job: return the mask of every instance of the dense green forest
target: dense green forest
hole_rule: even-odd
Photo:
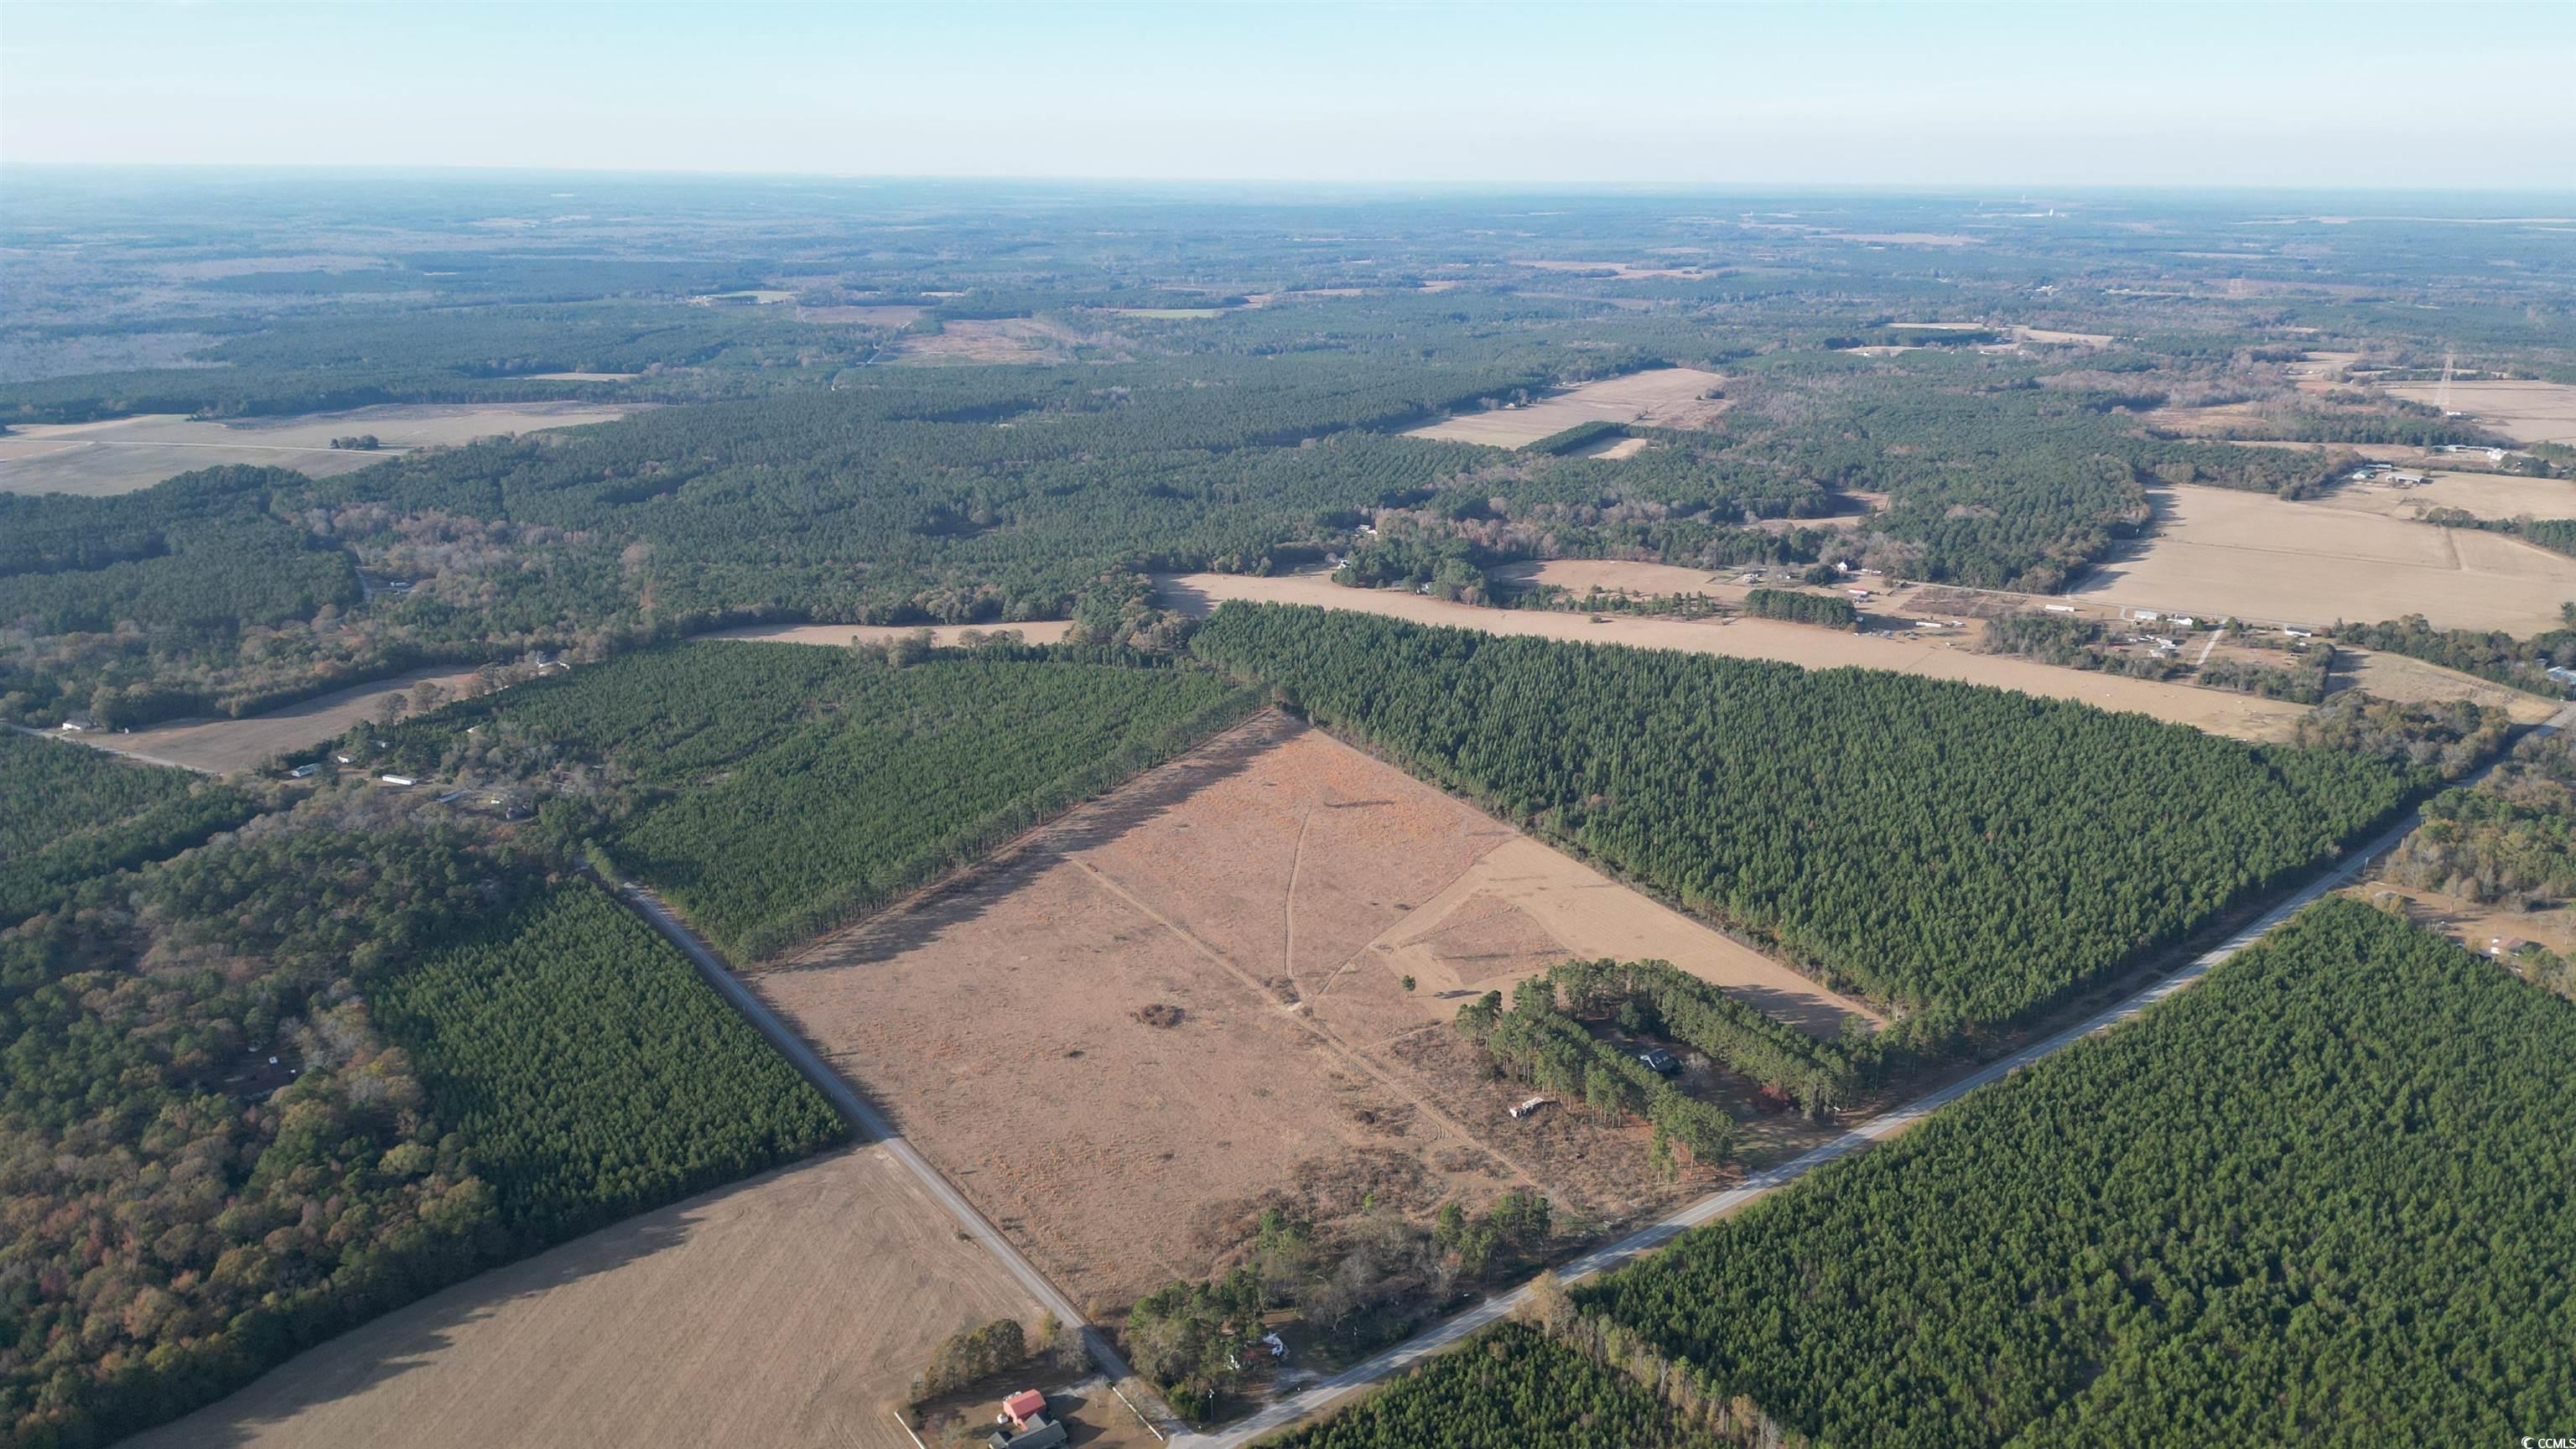
[[[2566,1353],[2564,1264],[2576,1258],[2576,1227],[2561,1203],[2576,1162],[2564,1125],[2576,1108],[2576,1082],[2559,1066],[2576,1047],[2576,1005],[2538,992],[2455,946],[2353,900],[2333,896],[2142,1020],[2042,1061],[1906,1132],[1584,1291],[1588,1338],[1615,1324],[1683,1364],[1703,1400],[1749,1395],[1785,1425],[1820,1442],[1991,1445],[2503,1442],[2576,1411],[2576,1365]]]
[[[1280,1449],[1620,1449],[1699,1449],[1718,1441],[1683,1428],[1663,1402],[1624,1375],[1603,1367],[1520,1323],[1504,1323],[1453,1351],[1433,1358],[1391,1385],[1322,1421],[1272,1441]]]
[[[83,883],[174,855],[250,818],[261,806],[251,796],[177,770],[140,764],[70,742],[38,739],[0,730],[0,925],[12,924],[56,904]]]
[[[1857,621],[1857,608],[1851,599],[1794,590],[1759,588],[1747,592],[1744,602],[1745,610],[1754,616],[1847,629],[1854,627]]]
[[[828,1102],[696,973],[679,951],[591,884],[576,881],[535,900],[472,939],[431,954],[377,992],[377,1018],[386,1036],[408,1049],[431,1111],[471,1143],[475,1167],[493,1185],[501,1218],[537,1239],[563,1238],[814,1151],[846,1135]]]
[[[567,790],[547,806],[540,825],[567,838],[596,837],[618,865],[654,885],[737,960],[769,955],[870,911],[1083,798],[1174,755],[1251,709],[1252,696],[1209,672],[1068,662],[1005,646],[983,658],[954,654],[905,665],[883,653],[757,643],[691,643],[623,656],[605,665],[465,703],[406,724],[389,739],[392,763],[485,780],[547,778],[572,761],[599,765],[631,785],[613,790]]]
[[[1475,798],[1721,921],[1758,934],[1820,977],[1904,1008],[1898,1032],[1930,1043],[1970,1024],[2007,1020],[2182,935],[2312,866],[2388,817],[2428,774],[2320,750],[2251,747],[2139,716],[1920,677],[1507,638],[1311,609],[1227,604],[1193,640],[1201,657],[1255,678],[1410,770]]]
[[[361,785],[253,821],[231,836],[133,873],[89,877],[60,906],[0,933],[0,1200],[0,1417],[15,1444],[94,1445],[223,1395],[320,1339],[586,1226],[771,1164],[834,1135],[817,1099],[662,944],[576,881],[518,913],[550,868],[522,843]],[[577,1101],[522,1089],[541,1079],[569,1089],[572,1061],[622,1077],[586,1082]]]

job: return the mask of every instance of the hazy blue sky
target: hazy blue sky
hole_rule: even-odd
[[[433,165],[964,175],[1601,183],[1906,183],[2548,187],[2576,186],[2576,5],[1763,5],[800,5],[45,3],[0,3],[0,161]]]

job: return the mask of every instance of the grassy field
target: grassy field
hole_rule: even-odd
[[[1038,1309],[990,1256],[959,1233],[919,1182],[880,1150],[856,1147],[646,1213],[440,1293],[303,1354],[232,1397],[130,1442],[137,1449],[190,1449],[216,1443],[243,1449],[437,1449],[461,1443],[606,1449],[687,1439],[814,1449],[913,1449],[890,1411],[939,1340],[963,1327],[1009,1316],[1034,1324]]]
[[[2436,628],[2497,629],[2525,635],[2557,626],[2561,604],[2576,596],[2576,560],[2500,534],[2441,528],[2369,512],[2232,490],[2179,486],[2162,493],[2158,531],[2129,555],[2098,566],[2071,591],[2078,598],[2104,603],[2313,626],[2423,614]]]
[[[369,466],[396,452],[418,447],[460,444],[477,438],[610,421],[633,412],[635,408],[572,403],[392,404],[338,412],[223,422],[163,414],[85,423],[16,425],[0,443],[0,491],[35,494],[57,492],[97,496],[131,492],[184,472],[231,463],[287,467],[314,477],[327,477]],[[382,446],[376,451],[332,449],[333,437],[375,435]]]
[[[1725,408],[1723,401],[1708,401],[1704,395],[1723,386],[1722,375],[1689,368],[1664,368],[1582,384],[1521,407],[1463,414],[1411,429],[1407,436],[1517,448],[1587,422],[1639,423],[1664,427],[1703,427]]]

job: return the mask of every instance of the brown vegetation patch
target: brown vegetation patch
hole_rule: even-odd
[[[1187,1016],[1183,1007],[1168,1003],[1150,1003],[1131,1012],[1131,1017],[1141,1024],[1151,1027],[1168,1029],[1178,1027]]]

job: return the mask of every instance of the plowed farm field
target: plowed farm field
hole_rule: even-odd
[[[1269,712],[1070,815],[961,882],[751,976],[754,987],[894,1116],[903,1132],[1088,1311],[1108,1314],[1169,1279],[1206,1275],[1263,1206],[1292,1202],[1326,1219],[1376,1206],[1425,1213],[1448,1197],[1478,1203],[1513,1185],[1538,1185],[1590,1216],[1618,1219],[1706,1185],[1704,1172],[1666,1186],[1644,1164],[1645,1133],[1587,1128],[1558,1113],[1511,1122],[1508,1084],[1463,1075],[1424,1042],[1448,1039],[1457,1005],[1569,957],[1658,955],[1821,1033],[1864,1008],[1329,736]]]

